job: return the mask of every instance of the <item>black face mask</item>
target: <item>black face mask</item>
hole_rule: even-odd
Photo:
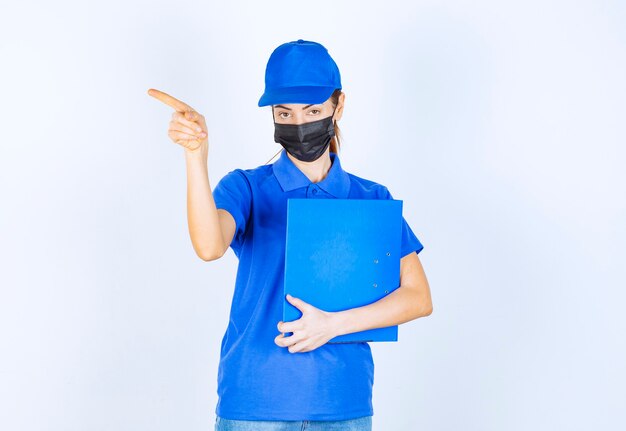
[[[275,142],[279,143],[284,147],[286,151],[299,160],[307,162],[313,161],[317,159],[325,152],[329,145],[332,137],[336,135],[333,122],[334,109],[332,115],[326,118],[312,122],[294,125],[292,124],[279,124],[274,121],[275,129],[274,138]]]

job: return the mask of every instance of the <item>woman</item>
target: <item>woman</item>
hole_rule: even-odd
[[[396,325],[430,314],[432,310],[429,286],[417,254],[424,248],[403,218],[400,287],[373,304],[338,312],[327,312],[289,295],[287,300],[303,313],[300,319],[282,323],[283,286],[287,198],[393,199],[387,187],[342,170],[338,154],[339,146],[337,122],[342,116],[345,99],[337,66],[324,47],[318,43],[300,40],[279,45],[271,55],[266,68],[265,91],[259,101],[258,106],[272,106],[275,129],[274,138],[284,149],[276,162],[251,169],[235,169],[226,174],[211,192],[207,173],[208,140],[204,117],[185,104],[164,93],[151,89],[148,93],[176,109],[169,130],[170,138],[185,148],[188,177],[188,219],[191,238],[196,253],[207,262],[221,258],[230,246],[239,260],[229,323],[222,340],[218,377],[218,402],[216,408],[216,430],[371,430],[373,373],[374,367],[369,343],[326,344],[331,339],[342,334]]]

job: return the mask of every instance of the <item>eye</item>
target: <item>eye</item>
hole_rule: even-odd
[[[288,118],[289,114],[288,112],[280,112],[278,115],[279,117],[285,119],[283,118]],[[286,114],[286,116],[283,116],[283,114]]]
[[[313,113],[314,112],[320,113],[322,111],[318,109],[313,109],[309,112]]]

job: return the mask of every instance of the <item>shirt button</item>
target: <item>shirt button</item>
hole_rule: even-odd
[[[312,191],[312,193],[316,194],[317,193],[317,189],[314,188]]]

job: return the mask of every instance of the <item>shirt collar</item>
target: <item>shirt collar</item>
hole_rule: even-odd
[[[287,155],[287,151],[283,150],[278,160],[272,164],[273,172],[284,192],[287,192],[302,187],[309,186],[312,182],[293,162]],[[327,175],[322,181],[315,183],[319,187],[337,198],[347,198],[350,188],[350,179],[346,171],[342,170],[339,157],[336,153],[329,152],[332,164]]]

